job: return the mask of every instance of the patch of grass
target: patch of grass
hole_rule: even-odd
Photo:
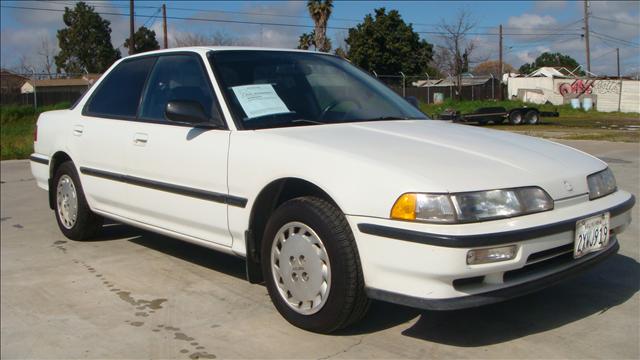
[[[61,103],[55,105],[42,107],[35,109],[29,106],[0,106],[0,160],[17,159],[22,159],[27,158],[33,151],[33,133],[36,121],[39,114],[46,111],[64,109],[69,107],[70,103]]]

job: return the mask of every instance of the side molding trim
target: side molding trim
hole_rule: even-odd
[[[100,170],[83,167],[80,167],[80,172],[85,175],[97,177],[153,189],[190,197],[227,204],[231,206],[244,208],[246,206],[248,199],[240,197],[188,187],[172,184],[121,174]]]
[[[35,155],[31,155],[29,159],[34,162],[46,165],[49,165],[49,160],[34,156]]]

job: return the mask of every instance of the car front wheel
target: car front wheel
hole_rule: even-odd
[[[53,189],[55,198],[54,207],[57,222],[62,233],[68,238],[74,240],[86,240],[95,237],[101,229],[103,222],[103,218],[93,213],[87,204],[77,172],[72,162],[68,161],[60,165],[56,171],[54,178],[55,189]]]
[[[358,254],[353,235],[343,214],[336,206],[325,200],[314,197],[301,197],[286,202],[277,209],[269,220],[262,243],[262,265],[267,287],[272,301],[277,309],[284,318],[295,326],[314,332],[327,333],[346,327],[360,319],[365,313],[368,307],[369,301],[364,292],[364,282]]]

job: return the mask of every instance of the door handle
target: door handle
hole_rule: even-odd
[[[77,136],[81,136],[83,133],[84,127],[81,125],[75,125],[73,129],[73,135]]]
[[[135,133],[133,139],[134,145],[139,146],[145,146],[148,141],[148,135],[144,133]]]

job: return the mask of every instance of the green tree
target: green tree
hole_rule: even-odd
[[[141,26],[134,34],[134,54],[150,51],[156,50],[160,49],[159,43],[156,39],[156,35],[155,31],[151,30],[144,26]],[[124,46],[128,49],[130,45],[130,37],[125,40]]]
[[[310,32],[312,33],[303,33],[299,38],[299,44],[297,48],[299,49],[308,50],[311,46],[315,46],[314,33],[315,32]]]
[[[319,49],[316,44],[315,30],[310,33],[304,33],[300,35],[299,40],[298,49],[308,50],[312,47],[317,50]],[[326,38],[324,47],[329,49],[325,52],[327,52],[331,49],[332,45],[330,39]]]
[[[525,63],[519,68],[519,72],[523,74],[529,74],[542,67],[563,67],[571,71],[577,68],[579,65],[577,61],[568,55],[564,55],[558,52],[554,53],[544,52],[536,58],[534,62],[530,63]],[[581,76],[586,74],[582,69],[579,69],[573,73]]]
[[[515,68],[509,63],[503,62],[501,70],[500,65],[498,60],[487,60],[481,63],[480,63],[474,67],[473,72],[474,75],[492,75],[497,78],[499,78],[501,73],[510,73],[515,72]]]
[[[57,31],[57,37],[59,42],[60,52],[55,57],[55,61],[58,72],[77,73],[83,72],[96,73],[102,73],[115,61],[120,58],[120,51],[114,48],[111,42],[111,35],[110,22],[101,18],[92,7],[83,2],[78,2],[73,10],[65,6],[63,20],[66,27]]]
[[[342,58],[347,58],[347,54],[345,50],[341,47],[339,47],[335,49],[334,54]]]
[[[374,71],[380,74],[397,75],[401,71],[407,75],[422,74],[429,69],[428,65],[433,55],[433,46],[419,36],[413,29],[411,24],[406,24],[397,10],[392,10],[387,13],[385,8],[374,9],[375,17],[370,14],[366,15],[363,22],[354,28],[349,29],[349,34],[345,41],[349,46],[347,57],[355,64],[369,71]]]
[[[331,44],[329,40],[326,36],[327,23],[332,12],[333,4],[332,5],[333,0],[308,0],[307,5],[309,13],[315,24],[315,28],[312,33],[314,36],[315,42],[315,46],[318,51],[327,52],[331,51]]]

